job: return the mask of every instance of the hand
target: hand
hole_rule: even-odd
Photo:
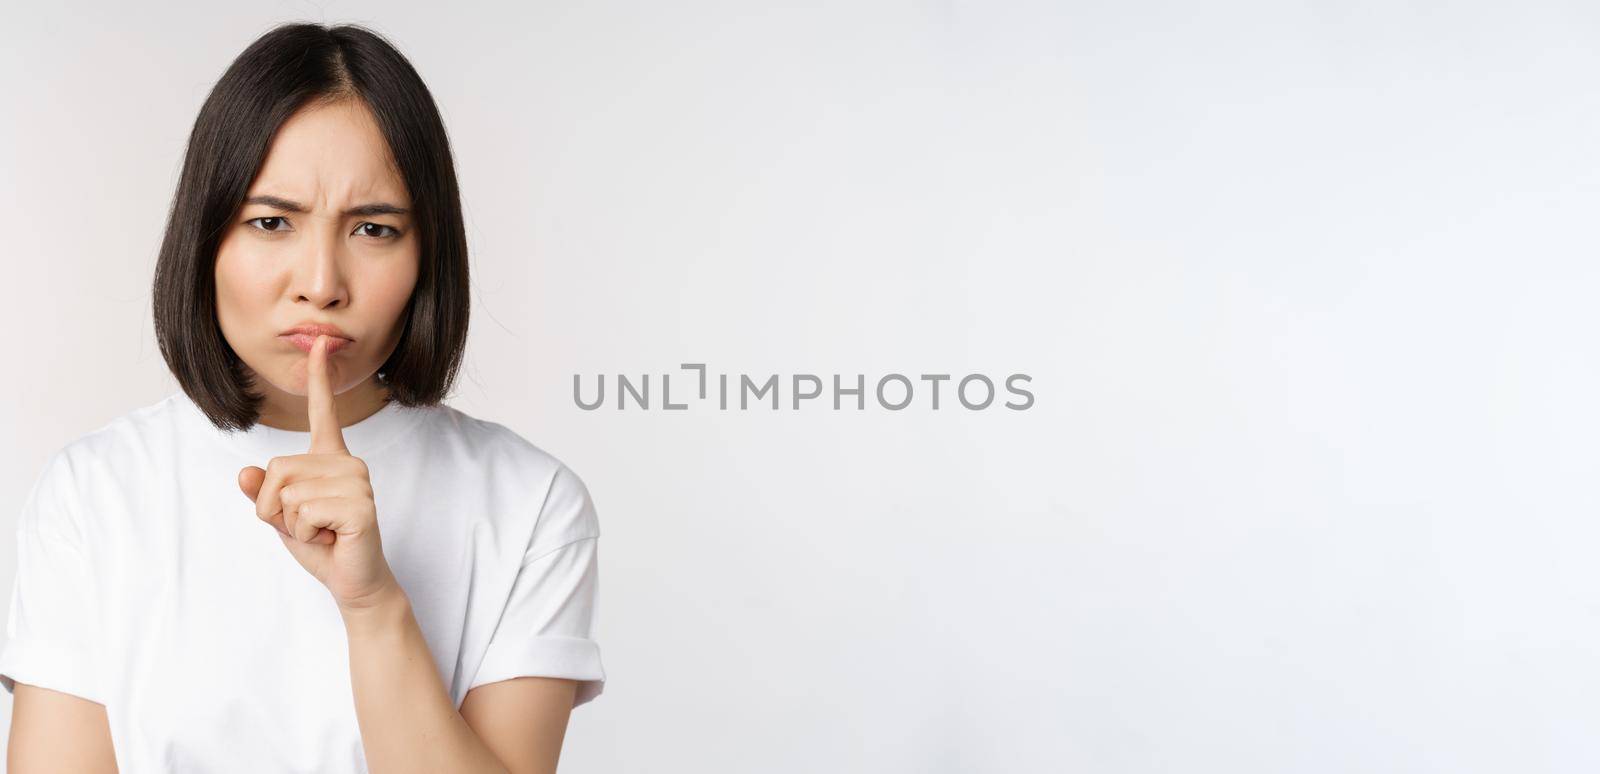
[[[252,466],[240,470],[239,487],[255,504],[257,516],[273,526],[294,558],[333,594],[341,610],[372,606],[399,587],[382,552],[375,503],[366,464],[347,450],[337,416],[328,370],[327,337],[319,335],[309,354],[307,365],[308,413],[311,437],[309,453],[273,458],[265,469]]]

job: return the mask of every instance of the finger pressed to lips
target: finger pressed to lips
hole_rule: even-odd
[[[301,333],[281,334],[279,339],[305,353],[310,353],[316,343],[317,335]],[[334,354],[345,348],[353,345],[353,340],[332,335],[329,342],[329,355]]]
[[[320,335],[308,356],[307,377],[308,422],[311,435],[310,452],[334,453],[347,451],[337,414],[329,372],[328,357],[329,336]]]
[[[370,500],[372,496],[365,463],[347,451],[338,419],[329,370],[329,350],[332,337],[319,334],[307,355],[307,402],[310,448],[306,454],[274,457],[267,464],[256,502],[257,516],[288,537],[296,535],[300,509],[306,504],[319,500],[354,497]],[[311,537],[311,542],[332,543],[333,531],[319,529]]]

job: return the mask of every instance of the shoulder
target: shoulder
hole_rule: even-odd
[[[91,430],[78,435],[48,454],[39,469],[23,512],[24,525],[47,530],[79,531],[88,529],[83,522],[95,516],[94,498],[119,487],[119,482],[141,481],[153,449],[161,445],[160,435],[171,430],[178,415],[170,397],[125,413]]]
[[[182,421],[180,404],[173,395],[127,412],[93,429],[75,436],[46,457],[40,480],[60,483],[86,480],[90,474],[103,471],[116,471],[127,475],[165,444],[175,441],[178,434],[178,423]]]
[[[599,527],[592,496],[586,483],[571,466],[543,447],[534,443],[504,424],[476,417],[444,403],[431,409],[429,445],[446,453],[460,457],[485,479],[499,502],[537,506],[539,540],[570,540],[599,536]]]
[[[446,404],[426,408],[425,430],[429,446],[444,454],[454,457],[492,474],[514,474],[520,478],[551,478],[566,465],[555,455],[503,424],[474,416]]]

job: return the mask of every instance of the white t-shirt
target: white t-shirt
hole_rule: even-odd
[[[73,441],[51,456],[22,508],[17,531],[18,567],[0,659],[0,685],[12,693],[15,680],[79,696],[105,705],[121,772],[365,772],[343,623],[331,593],[296,562],[237,486],[239,469],[308,450],[309,434],[256,425],[246,433],[226,433],[215,428],[181,390]],[[521,676],[548,676],[580,680],[575,706],[599,695],[605,679],[596,638],[598,518],[584,482],[561,462],[502,425],[474,418],[448,406],[412,408],[393,403],[342,431],[348,449],[369,466],[384,553],[412,606],[443,682],[458,709],[471,687]]]

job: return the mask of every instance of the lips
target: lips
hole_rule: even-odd
[[[307,353],[311,351],[319,335],[329,336],[328,354],[332,355],[353,342],[351,338],[336,326],[329,324],[305,323],[293,327],[280,334],[278,338]]]
[[[304,352],[309,353],[316,342],[317,336],[304,334],[288,334],[277,337],[287,342]],[[329,356],[335,353],[352,343],[352,340],[329,336],[328,351]]]

